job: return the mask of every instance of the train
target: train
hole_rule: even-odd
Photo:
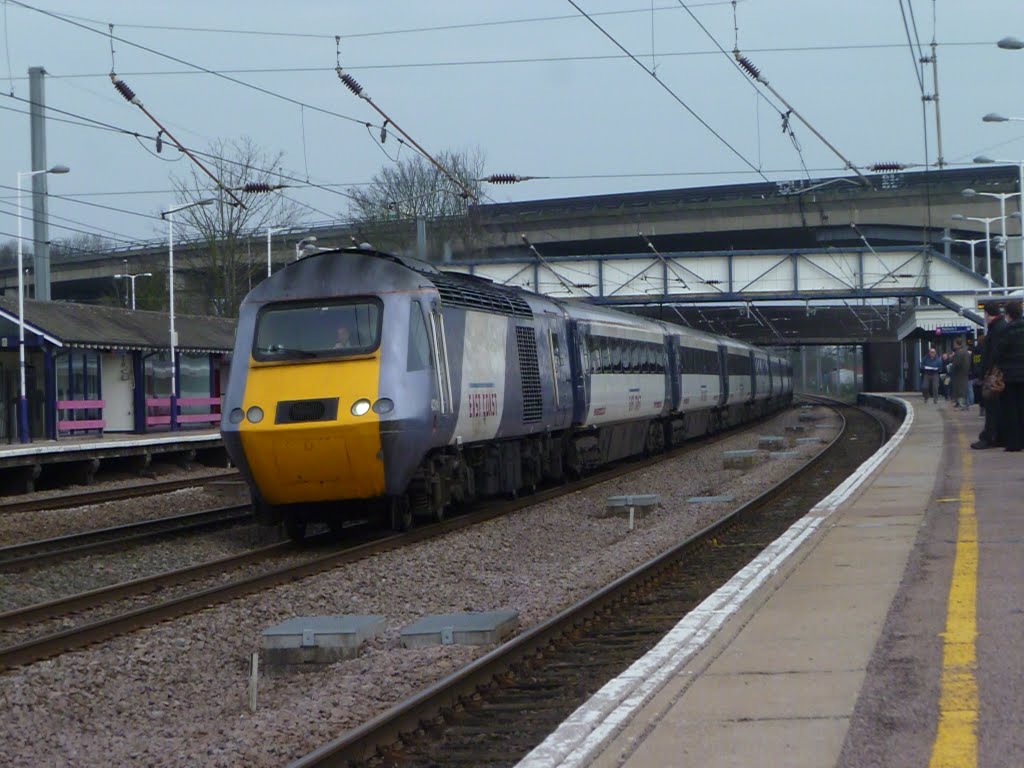
[[[441,520],[452,509],[485,497],[516,496],[543,484],[575,478],[616,460],[664,451],[687,440],[747,422],[787,406],[792,397],[792,366],[786,357],[733,339],[588,303],[550,297],[364,246],[322,251],[295,260],[251,290],[240,305],[234,350],[222,403],[221,432],[230,457],[249,486],[257,521],[284,527],[290,538],[302,540],[310,523],[326,524],[336,532],[373,512],[396,531],[406,530],[418,519]]]

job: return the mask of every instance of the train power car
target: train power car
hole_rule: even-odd
[[[254,288],[242,303],[221,428],[228,451],[250,487],[258,520],[269,524],[284,523],[289,536],[302,539],[308,522],[325,522],[334,529],[379,509],[395,529],[404,530],[418,517],[441,519],[451,506],[486,496],[515,494],[635,454],[660,451],[681,441],[755,418],[787,404],[792,394],[788,360],[737,341],[580,302],[558,300],[462,274],[441,271],[426,262],[364,249],[320,251],[292,263]]]

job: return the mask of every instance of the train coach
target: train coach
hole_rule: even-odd
[[[292,263],[254,288],[242,303],[221,426],[227,450],[250,486],[258,520],[269,525],[283,522],[291,538],[302,539],[309,522],[325,522],[334,530],[379,510],[396,530],[406,530],[416,518],[442,519],[450,507],[491,495],[513,495],[632,455],[657,452],[689,439],[756,418],[788,404],[792,393],[791,369],[787,359],[733,340],[584,303],[552,299],[464,274],[441,271],[425,262],[362,248],[318,252]]]

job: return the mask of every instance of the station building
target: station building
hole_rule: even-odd
[[[171,390],[170,319],[167,313],[56,301],[25,300],[24,327],[26,366],[26,395],[29,412],[29,435],[32,440],[83,437],[113,433],[140,434],[171,431]],[[229,355],[234,343],[235,319],[175,314],[178,392],[176,430],[216,429],[220,419],[220,396],[226,382]],[[19,320],[17,298],[1,297],[0,302],[0,443],[17,441],[17,404],[19,396]]]

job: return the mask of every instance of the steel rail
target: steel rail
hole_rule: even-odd
[[[288,768],[326,768],[330,766],[345,766],[372,758],[383,748],[422,728],[422,723],[431,722],[493,684],[523,660],[542,654],[544,649],[568,635],[654,577],[658,571],[717,537],[734,524],[780,497],[792,483],[812,473],[833,453],[846,431],[846,419],[829,403],[840,417],[841,428],[836,436],[814,457],[775,485],[666,552],[655,557],[544,622],[526,631],[377,716],[289,764]],[[820,399],[815,399],[816,404],[827,405]]]
[[[59,559],[68,558],[160,537],[177,535],[188,532],[245,521],[251,519],[251,505],[243,504],[187,513],[76,533],[0,547],[0,571],[20,570]]]
[[[212,474],[198,477],[142,483],[124,487],[87,491],[46,498],[20,501],[13,501],[0,504],[0,514],[45,510],[54,510],[159,494],[181,489],[195,487],[212,481],[235,480],[241,477],[236,473]]]
[[[476,525],[512,512],[586,488],[717,443],[754,428],[765,419],[761,418],[743,425],[746,429],[738,431],[733,429],[691,441],[669,452],[629,462],[623,462],[579,480],[514,499],[487,503],[485,508],[399,534],[390,534],[319,556],[303,563],[290,565],[106,618],[0,649],[0,672],[77,649],[259,591],[309,577],[336,567]],[[14,622],[78,610],[149,589],[148,584],[160,579],[159,585],[180,583],[186,573],[191,581],[197,573],[221,572],[235,559],[264,557],[286,551],[297,551],[290,541],[228,558],[104,588],[57,601],[35,605],[0,615],[0,629]]]

